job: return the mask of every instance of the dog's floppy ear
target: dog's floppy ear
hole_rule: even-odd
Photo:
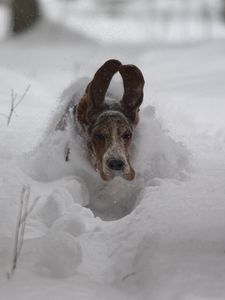
[[[122,110],[126,117],[135,125],[138,121],[137,114],[139,110],[140,105],[142,104],[143,98],[143,93],[144,83],[145,83],[143,75],[139,68],[138,68],[134,65],[122,65],[119,69],[119,71],[122,77],[123,81],[124,89],[124,93],[122,98],[121,103]]]
[[[95,74],[93,79],[90,83],[88,87],[88,91],[92,105],[96,108],[100,107],[103,104],[107,90],[114,74],[118,71],[120,66],[121,66],[121,62],[117,60],[112,59],[107,61],[99,68]]]
[[[120,61],[114,59],[110,59],[103,64],[97,71],[94,76],[92,81],[88,85],[85,93],[77,107],[77,116],[78,120],[82,126],[88,125],[94,120],[96,116],[102,108],[106,93],[112,78],[119,69],[121,65]]]

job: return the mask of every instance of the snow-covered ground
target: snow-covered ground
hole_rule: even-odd
[[[0,300],[21,299],[115,299],[194,300],[212,299],[221,300],[225,298],[225,162],[224,158],[225,144],[224,98],[225,92],[225,41],[217,41],[191,46],[169,47],[134,46],[100,45],[71,32],[56,31],[50,26],[44,30],[40,28],[31,35],[6,42],[0,48],[0,222]],[[141,112],[141,121],[137,129],[133,147],[133,161],[138,175],[132,183],[117,179],[105,185],[88,164],[80,137],[54,131],[54,125],[67,100],[68,91],[61,97],[62,91],[75,81],[78,96],[82,92],[86,81],[81,77],[89,77],[108,58],[118,58],[124,63],[136,63],[143,71],[146,82],[144,103]],[[14,236],[20,195],[23,184],[31,184],[31,202],[37,195],[41,197],[28,219],[24,243],[16,272],[11,280],[6,279],[6,273],[10,268]],[[10,108],[12,89],[20,97],[29,84],[30,89],[12,117],[10,125],[6,126],[8,112]],[[63,162],[64,147],[69,138],[73,144],[70,163]]]
[[[121,44],[125,43],[144,44],[149,41],[156,43],[165,43],[173,42],[178,43],[189,42],[193,42],[201,40],[206,40],[210,38],[220,38],[225,36],[225,27],[220,15],[223,3],[223,0],[154,0],[150,1],[148,0],[110,1],[88,0],[66,1],[49,1],[41,0],[46,17],[50,19],[61,23],[70,28],[76,29],[85,35],[107,44],[118,42]]]
[[[225,26],[221,14],[224,5],[223,0],[150,0],[109,1],[95,0],[80,0],[72,1],[50,0],[39,0],[44,18],[78,31],[87,37],[92,38],[104,44],[111,44],[115,43],[124,44],[145,44],[150,41],[153,43],[193,43],[210,39],[225,38]],[[11,16],[9,6],[3,6],[0,1],[0,39],[8,35],[9,31],[9,25]],[[7,0],[2,2],[7,4]]]

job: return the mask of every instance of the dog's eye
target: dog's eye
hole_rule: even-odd
[[[99,133],[95,133],[94,136],[97,140],[101,141],[105,141],[105,136],[103,134]]]
[[[122,136],[122,138],[126,141],[130,140],[131,138],[131,133],[127,132],[125,132]]]

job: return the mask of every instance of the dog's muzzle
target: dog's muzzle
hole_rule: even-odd
[[[119,159],[111,159],[107,161],[107,165],[110,170],[117,171],[121,171],[123,169],[125,164],[124,161],[123,161]]]

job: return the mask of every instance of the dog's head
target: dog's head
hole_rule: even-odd
[[[144,79],[140,70],[135,65],[122,65],[118,60],[108,60],[96,73],[93,79],[88,85],[85,93],[78,105],[76,109],[76,118],[87,141],[87,145],[89,149],[95,169],[99,172],[103,180],[109,180],[116,176],[120,176],[128,180],[133,180],[135,176],[135,172],[131,165],[130,161],[129,148],[131,143],[133,131],[138,121],[138,116],[139,108],[143,100],[143,95]],[[105,102],[105,96],[111,80],[116,71],[120,73],[123,79],[124,93],[120,102],[114,102],[109,104]]]

